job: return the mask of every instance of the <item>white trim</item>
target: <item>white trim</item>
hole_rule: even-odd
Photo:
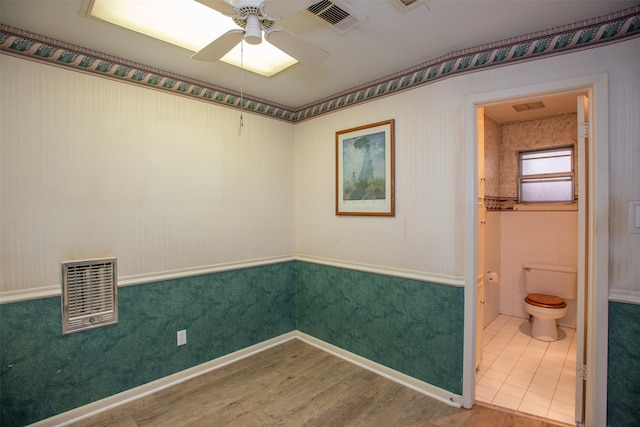
[[[439,284],[464,287],[464,277],[392,268],[310,256],[282,256],[257,259],[248,261],[242,261],[183,269],[120,277],[118,281],[118,288],[156,282],[242,269],[298,260],[300,261],[360,271]],[[12,303],[43,298],[61,296],[61,285],[54,285],[45,287],[14,291],[0,292],[0,304]]]
[[[293,331],[279,336],[229,354],[148,383],[71,410],[40,421],[30,425],[34,427],[67,426],[117,407],[147,396],[170,387],[236,362],[296,338]]]
[[[388,267],[378,266],[367,264],[311,256],[298,255],[295,260],[306,262],[342,268],[359,271],[396,277],[416,280],[452,286],[463,287],[465,283],[464,277],[424,272]]]
[[[533,204],[521,203],[516,203],[512,206],[514,211],[578,211],[578,203],[558,203],[554,204],[548,203]]]
[[[24,301],[53,297],[61,295],[61,285],[54,285],[45,287],[22,290],[8,291],[0,293],[0,304],[10,303]]]
[[[295,260],[295,256],[283,256],[279,257],[273,257],[244,261],[233,262],[220,264],[152,273],[120,277],[117,282],[119,288],[161,281],[179,279],[189,277],[243,269],[291,261]],[[61,296],[61,285],[55,285],[47,287],[5,292],[0,293],[0,304],[10,303],[57,296]]]
[[[295,256],[282,256],[276,257],[261,258],[252,260],[232,262],[192,268],[182,269],[156,273],[144,274],[120,278],[118,282],[119,287],[123,287],[168,280],[179,279],[189,277],[236,270],[261,266],[291,261],[295,260]]]
[[[608,77],[605,73],[531,85],[465,96],[465,183],[466,187],[465,244],[465,320],[463,382],[463,407],[471,407],[475,401],[475,348],[476,330],[475,325],[477,290],[477,165],[477,125],[476,108],[483,105],[495,104],[522,97],[550,93],[572,93],[582,89],[593,89],[594,135],[595,147],[592,146],[590,172],[593,183],[590,196],[591,204],[588,213],[590,226],[588,239],[591,258],[589,296],[589,313],[587,333],[587,379],[585,425],[606,425],[607,390],[608,290],[608,250],[609,246],[608,229],[609,214],[608,173]]]
[[[604,73],[592,77],[592,87],[593,99],[591,100],[593,123],[591,127],[593,134],[588,155],[590,171],[591,184],[589,188],[588,229],[588,244],[590,280],[587,299],[588,305],[586,344],[587,383],[585,401],[585,426],[603,426],[607,424],[608,326],[609,249],[609,122],[608,105],[609,101],[608,74]]]
[[[478,278],[481,273],[484,278],[483,272],[478,272],[478,151],[478,130],[477,103],[481,102],[482,98],[466,96],[465,101],[465,193],[465,277],[464,310],[463,361],[463,407],[472,408],[475,402],[476,351],[477,327],[476,329],[477,318]]]
[[[34,423],[31,427],[55,427],[68,426],[120,406],[213,371],[294,339],[298,339],[319,349],[377,374],[432,398],[455,407],[461,407],[462,397],[449,392],[359,356],[298,331],[293,331],[193,367],[91,403]]]
[[[640,304],[640,291],[610,289],[608,298],[610,302],[616,302],[632,304]]]
[[[450,392],[380,364],[323,341],[299,331],[295,331],[294,334],[296,338],[317,348],[374,373],[446,404],[458,408],[462,407],[462,396]]]

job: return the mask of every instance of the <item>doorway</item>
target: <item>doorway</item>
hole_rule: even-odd
[[[581,162],[575,155],[578,124],[576,96],[587,93],[548,94],[528,99],[515,99],[503,104],[493,104],[477,108],[478,134],[478,262],[480,299],[477,324],[483,328],[476,338],[480,360],[476,374],[476,402],[572,425],[575,421],[577,340],[576,333],[577,297],[567,300],[566,314],[558,320],[559,334],[557,341],[547,342],[532,338],[530,321],[523,303],[526,293],[524,283],[524,265],[542,264],[576,268],[578,255],[578,192],[576,166]],[[546,172],[533,178],[520,179],[521,171]],[[525,196],[535,199],[531,203]],[[522,191],[526,182],[527,192]]]
[[[479,219],[478,198],[482,185],[478,178],[478,110],[504,104],[512,105],[517,102],[560,95],[571,95],[575,98],[585,93],[592,102],[591,117],[586,125],[579,125],[588,141],[580,150],[578,157],[584,165],[578,167],[579,176],[578,183],[578,244],[577,257],[579,290],[576,307],[576,399],[576,421],[596,425],[605,423],[606,412],[594,409],[606,407],[606,351],[607,329],[606,309],[607,305],[608,236],[596,229],[595,224],[608,218],[608,176],[607,93],[606,74],[576,78],[564,81],[546,83],[529,87],[509,89],[471,96],[465,98],[466,120],[466,150],[469,155],[466,161],[467,204],[466,228],[469,232],[466,247],[466,259],[470,260],[465,273],[465,346],[463,392],[463,405],[470,408],[476,401],[475,385],[476,373],[476,345],[481,333],[476,331],[478,310],[478,281],[485,272],[479,270],[478,261],[484,255],[478,252],[478,232],[481,226]]]

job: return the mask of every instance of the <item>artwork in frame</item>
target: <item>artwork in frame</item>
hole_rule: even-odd
[[[336,215],[373,216],[394,216],[394,119],[336,132]]]

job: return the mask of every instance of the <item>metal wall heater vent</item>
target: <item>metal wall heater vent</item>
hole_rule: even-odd
[[[107,325],[117,323],[118,319],[116,258],[103,258],[90,260],[62,262],[62,312],[63,334],[65,334]]]
[[[403,13],[408,11],[420,5],[426,4],[430,0],[388,0],[396,9]]]
[[[325,23],[327,23],[337,32],[343,34],[362,24],[369,19],[356,11],[348,5],[340,0],[322,0],[310,6],[307,10]]]

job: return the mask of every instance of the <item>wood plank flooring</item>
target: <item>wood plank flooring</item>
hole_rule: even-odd
[[[299,340],[295,339],[198,377],[77,423],[74,426],[115,426],[119,427],[150,426],[324,426],[385,426],[502,426],[534,427],[553,426],[544,422],[477,406],[470,410],[454,408],[318,349]]]

